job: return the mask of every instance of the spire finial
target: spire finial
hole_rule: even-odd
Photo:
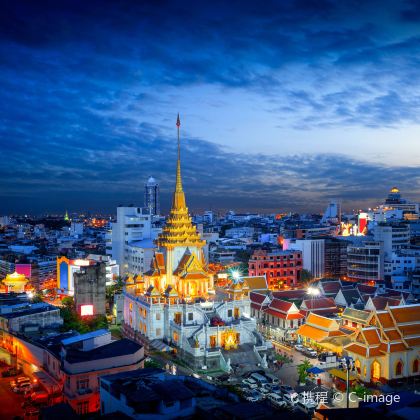
[[[180,148],[180,117],[178,112],[176,125],[177,127],[178,153],[177,159],[176,182],[176,186],[174,195],[173,200],[173,208],[181,208],[186,207],[185,198],[182,185],[181,171]]]

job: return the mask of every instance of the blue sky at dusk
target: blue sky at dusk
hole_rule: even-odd
[[[163,210],[167,210],[174,183],[176,147],[176,113],[181,112],[183,179],[191,211],[231,209],[268,212],[280,210],[321,211],[331,198],[341,199],[345,208],[366,207],[382,202],[391,186],[397,185],[405,198],[420,200],[420,1],[307,1],[83,1],[1,1],[0,31],[0,213],[91,210],[112,213],[118,204],[143,204],[143,183],[152,174],[161,184]]]

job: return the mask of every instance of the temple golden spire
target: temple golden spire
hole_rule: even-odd
[[[176,180],[176,184],[175,191],[173,196],[172,209],[180,209],[186,207],[186,203],[185,196],[182,185],[181,171],[180,148],[180,118],[178,113],[176,125],[177,126],[178,148],[177,161]]]
[[[175,190],[173,194],[172,208],[168,217],[166,223],[158,237],[157,242],[159,247],[168,248],[172,249],[177,246],[186,247],[194,247],[201,248],[205,245],[205,241],[201,239],[200,235],[193,224],[188,212],[185,196],[182,185],[181,171],[180,148],[180,120],[179,113],[177,118],[178,140],[178,152],[176,176],[176,183]]]

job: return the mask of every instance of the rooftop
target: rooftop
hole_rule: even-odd
[[[100,346],[88,351],[84,351],[76,349],[69,348],[66,353],[65,360],[69,363],[79,363],[122,356],[126,355],[130,355],[140,350],[142,347],[141,345],[130,340],[123,338],[125,339],[118,340],[102,346]]]
[[[82,334],[68,338],[62,340],[62,344],[65,346],[73,344],[77,342],[109,334],[109,331],[105,329],[101,329],[99,330],[93,331],[88,333]]]

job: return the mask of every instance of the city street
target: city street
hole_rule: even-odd
[[[281,367],[273,373],[285,384],[295,387],[298,385],[298,379],[297,366],[307,359],[312,365],[323,369],[318,359],[310,359],[305,356],[301,353],[294,349],[289,349],[285,346],[279,347],[281,354],[285,354],[293,359],[293,363],[284,363],[282,367]],[[327,372],[326,372],[316,376],[321,379],[321,385],[328,387],[332,387],[332,381],[330,377]]]
[[[10,381],[17,378],[15,377],[5,377],[7,378],[0,377],[0,418],[3,420],[10,420],[17,416],[24,416],[24,410],[20,407],[24,399],[23,395],[17,394],[12,391],[9,385]]]

